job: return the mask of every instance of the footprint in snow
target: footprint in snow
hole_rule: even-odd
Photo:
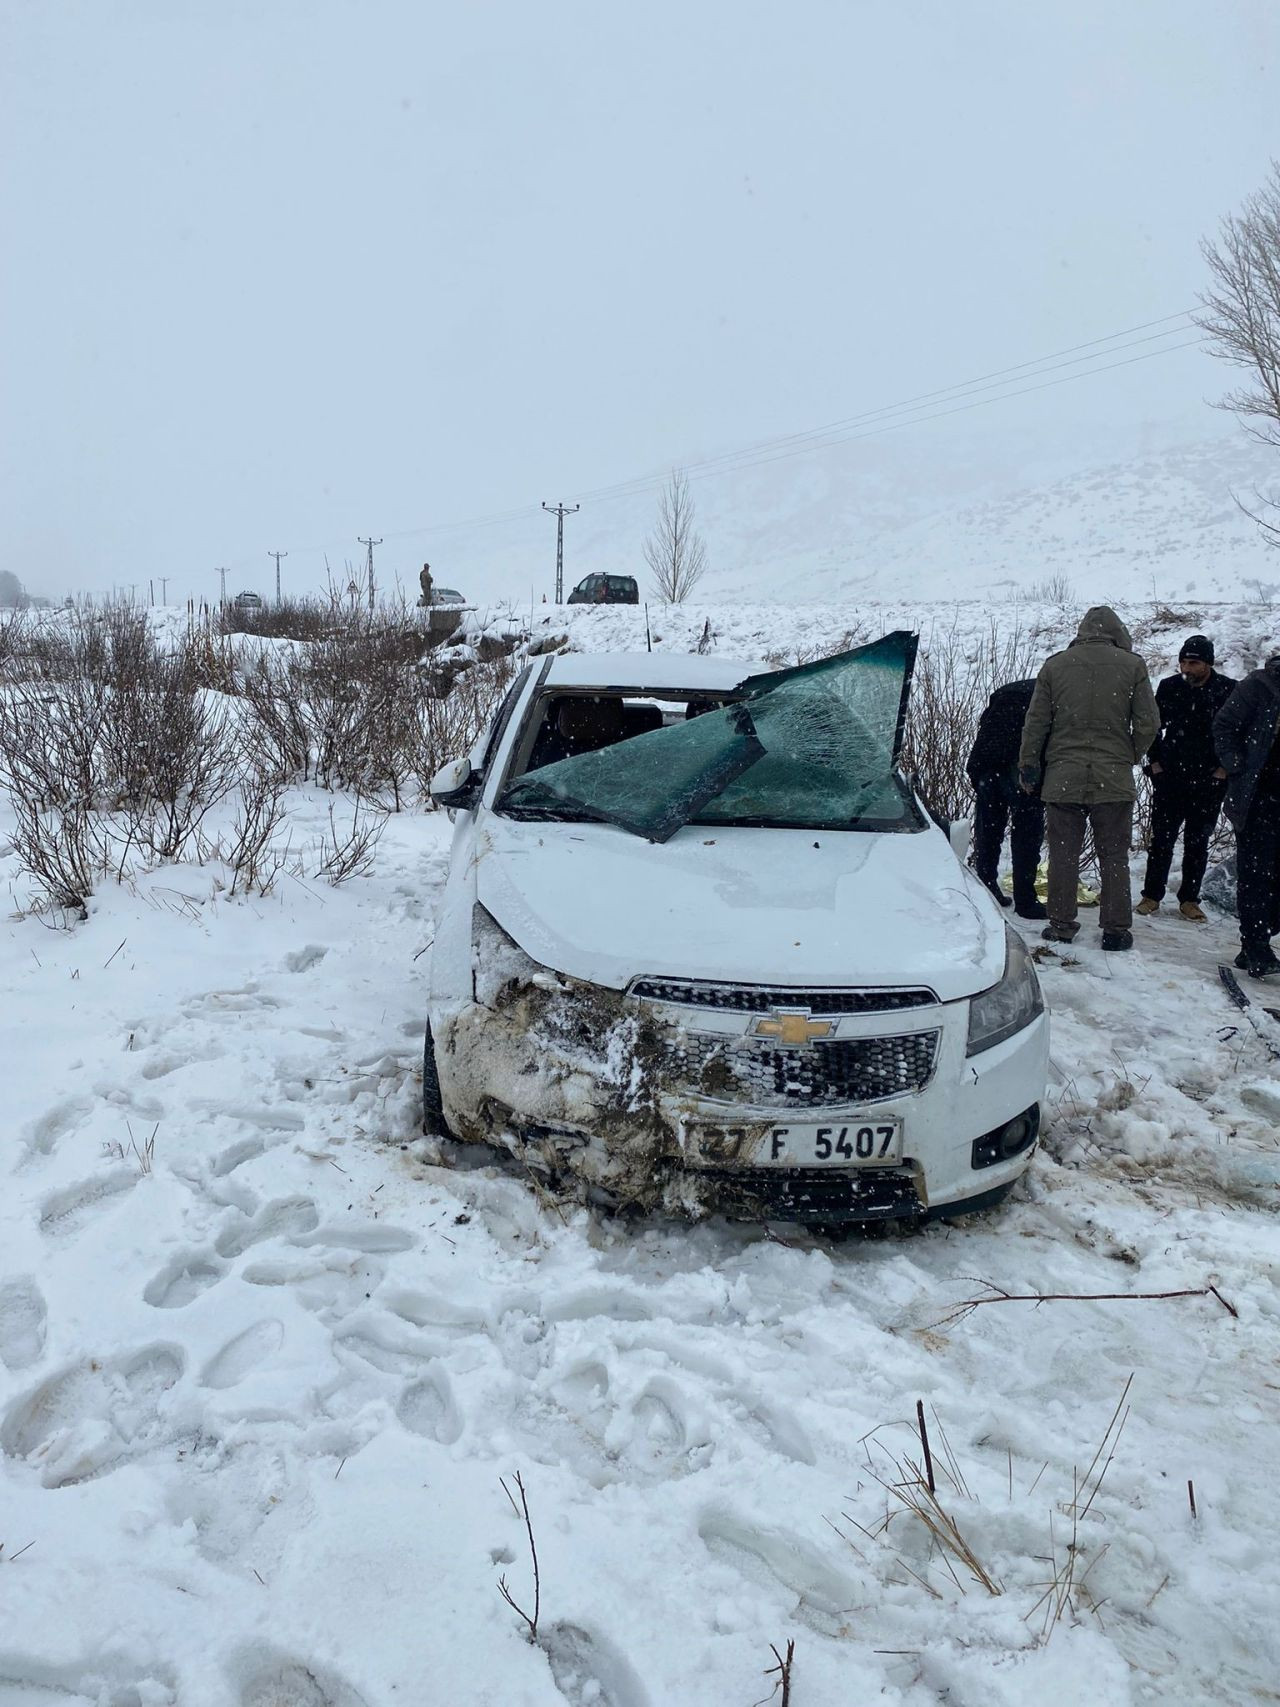
[[[197,1250],[175,1256],[145,1287],[143,1293],[144,1302],[155,1308],[176,1309],[188,1304],[219,1281],[227,1269],[207,1252]]]
[[[253,1246],[276,1237],[296,1239],[315,1230],[319,1222],[319,1215],[312,1200],[299,1197],[273,1200],[265,1205],[254,1215],[225,1229],[214,1242],[217,1253],[224,1258],[238,1257]]]
[[[283,1343],[285,1331],[282,1321],[268,1317],[232,1338],[206,1365],[200,1377],[200,1385],[208,1388],[225,1389],[236,1385],[257,1367],[275,1354]]]
[[[82,1359],[40,1385],[32,1393],[10,1406],[0,1427],[0,1451],[39,1470],[42,1486],[55,1489],[95,1478],[163,1443],[170,1435],[164,1397],[183,1375],[184,1357],[179,1347],[155,1345],[110,1360]]]
[[[76,1128],[91,1112],[93,1105],[92,1098],[84,1096],[64,1100],[54,1105],[30,1125],[24,1137],[23,1165],[37,1157],[53,1154],[60,1140]]]
[[[297,974],[305,973],[324,959],[328,952],[327,948],[319,945],[309,944],[303,948],[286,954],[284,958],[284,966],[287,971]]]
[[[60,1239],[77,1233],[120,1196],[134,1188],[141,1176],[131,1168],[122,1166],[108,1171],[91,1180],[67,1187],[50,1195],[41,1206],[39,1225],[42,1234]]]
[[[857,1586],[847,1575],[832,1566],[820,1550],[808,1541],[779,1530],[767,1529],[726,1509],[715,1508],[704,1513],[698,1524],[698,1534],[709,1551],[730,1563],[745,1576],[768,1587],[782,1587],[793,1600],[795,1615],[826,1636],[839,1636],[844,1630],[848,1610],[856,1604]]]
[[[365,1701],[355,1691],[320,1668],[313,1670],[301,1663],[274,1662],[254,1671],[241,1690],[240,1707],[365,1707]]]
[[[555,1685],[570,1707],[649,1707],[650,1698],[635,1669],[622,1653],[604,1637],[567,1622],[560,1622],[553,1625],[540,1636],[540,1645],[546,1653]]]
[[[455,1443],[462,1433],[463,1423],[447,1375],[442,1367],[435,1367],[422,1379],[413,1383],[404,1390],[397,1406],[397,1415],[402,1425],[413,1433],[446,1446]]]
[[[21,1370],[36,1362],[43,1352],[46,1332],[46,1308],[43,1296],[34,1280],[29,1277],[18,1277],[0,1287],[0,1360],[11,1370]]]

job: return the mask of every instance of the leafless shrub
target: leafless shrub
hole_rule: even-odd
[[[800,666],[827,658],[853,649],[867,642],[871,637],[871,629],[865,620],[860,619],[851,627],[847,627],[837,641],[813,641],[765,653],[765,661],[777,669]]]
[[[366,802],[357,797],[352,803],[352,812],[350,825],[339,826],[333,805],[328,808],[329,827],[316,841],[314,850],[316,859],[313,875],[318,878],[322,877],[335,886],[370,871],[378,842],[385,827],[385,814],[374,814]]]
[[[1066,575],[1059,573],[1033,583],[1026,589],[1025,597],[1029,602],[1045,604],[1063,609],[1073,608],[1078,603],[1074,585]]]
[[[233,872],[232,893],[255,893],[262,896],[269,894],[288,859],[288,849],[275,847],[274,838],[284,818],[283,791],[285,783],[277,772],[254,765],[242,779],[240,803],[228,845],[219,850]]]
[[[43,903],[87,917],[85,904],[111,863],[99,823],[82,801],[44,806],[24,794],[20,787],[7,783],[16,820],[11,845],[23,869],[36,881]]]
[[[666,603],[681,603],[704,576],[706,566],[705,542],[695,526],[695,507],[689,491],[689,480],[681,470],[673,470],[660,498],[658,521],[642,546],[659,596]]]
[[[301,671],[263,658],[244,677],[243,694],[248,721],[249,735],[257,761],[261,767],[283,781],[307,778],[310,773],[311,751],[311,718]]]
[[[965,643],[955,628],[923,638],[917,657],[901,766],[914,781],[924,799],[941,817],[953,821],[964,817],[972,805],[972,790],[965,768],[985,703],[995,687],[1033,675],[1041,661],[1041,644],[1018,624],[1002,632],[994,620],[976,642]]]

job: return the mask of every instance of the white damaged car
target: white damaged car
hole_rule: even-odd
[[[594,1200],[688,1214],[829,1224],[878,1218],[915,1219],[994,1205],[1027,1167],[1037,1141],[1048,1051],[1048,1022],[1034,966],[1023,944],[897,769],[916,639],[900,633],[820,663],[778,672],[720,658],[663,654],[563,655],[536,661],[517,679],[478,748],[434,778],[432,796],[455,815],[450,868],[430,961],[424,1077],[424,1129],[509,1149],[539,1175],[578,1182]]]

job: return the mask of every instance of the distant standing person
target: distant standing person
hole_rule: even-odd
[[[1049,875],[1047,940],[1071,942],[1077,933],[1080,861],[1086,829],[1092,828],[1101,876],[1100,924],[1104,951],[1131,949],[1132,902],[1128,864],[1136,790],[1133,773],[1158,731],[1160,719],[1145,665],[1134,653],[1129,632],[1112,609],[1102,606],[1087,611],[1069,648],[1049,658],[1039,672],[1022,735],[1019,762],[1020,785],[1029,795],[1039,786],[1046,805]]]
[[[1003,907],[1012,904],[1019,916],[1030,919],[1046,919],[1048,909],[1039,901],[1035,888],[1045,824],[1045,809],[1038,792],[1026,793],[1019,788],[1018,771],[1022,730],[1035,685],[1034,677],[999,686],[990,697],[981,717],[966,770],[975,791],[973,838],[975,873]],[[1012,868],[1013,902],[999,885],[998,870],[1006,829],[1009,833]]]
[[[429,563],[424,563],[419,576],[421,591],[420,603],[424,607],[430,607],[432,602],[433,580]]]
[[[1226,771],[1219,765],[1214,747],[1213,722],[1237,683],[1214,669],[1214,643],[1203,634],[1188,637],[1179,653],[1178,674],[1162,679],[1155,693],[1162,726],[1146,762],[1154,793],[1148,862],[1137,913],[1145,916],[1157,912],[1165,894],[1178,833],[1183,836],[1183,858],[1178,898],[1180,915],[1193,922],[1206,922],[1199,902],[1211,838],[1219,818],[1226,789]]]
[[[1280,932],[1280,654],[1275,654],[1238,684],[1214,719],[1213,734],[1217,756],[1228,777],[1225,810],[1235,829],[1237,846],[1237,897],[1241,942],[1236,964],[1258,978],[1280,973],[1280,962],[1270,945],[1270,938]]]

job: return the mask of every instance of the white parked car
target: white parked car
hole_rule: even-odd
[[[424,1084],[424,1129],[505,1147],[542,1175],[577,1178],[596,1199],[646,1209],[823,1224],[880,1218],[912,1219],[993,1205],[1027,1167],[1036,1143],[1046,1075],[1048,1024],[1034,966],[1023,943],[897,770],[916,639],[899,633],[831,660],[778,673],[728,659],[660,654],[547,657],[526,668],[473,753],[438,773],[431,794],[455,815],[450,868],[430,961]]]

